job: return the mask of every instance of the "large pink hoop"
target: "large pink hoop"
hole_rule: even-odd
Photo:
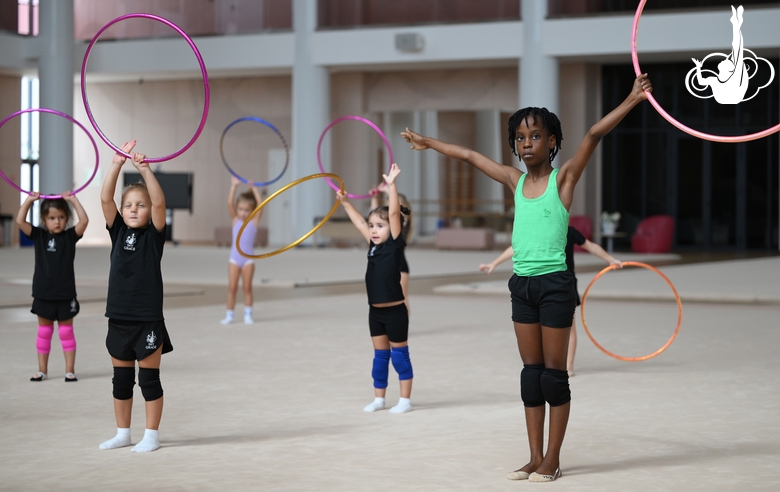
[[[99,165],[99,152],[96,142],[86,127],[69,115],[60,111],[44,108],[32,108],[15,112],[0,121],[0,129],[11,119],[24,113],[39,112],[53,114],[64,118],[70,121],[82,129],[86,134],[90,140],[94,149],[96,158],[95,166],[91,175],[84,185],[70,192],[74,195],[86,188],[93,180],[97,173]],[[23,189],[15,183],[6,175],[0,169],[0,176],[11,186],[20,192],[30,195],[31,192]],[[54,199],[61,198],[63,195],[39,195],[43,199]]]
[[[727,143],[739,143],[759,139],[780,131],[780,124],[774,126],[760,132],[738,136],[724,136],[705,133],[691,128],[679,122],[666,112],[654,98],[651,93],[647,93],[647,99],[663,118],[679,129],[691,135],[699,138],[716,142]],[[639,21],[647,0],[640,0],[639,4],[636,11],[633,23],[631,42],[631,52],[634,69],[638,77],[642,72],[639,65],[637,51],[637,36]]]
[[[376,131],[383,141],[388,152],[390,164],[394,163],[394,158],[391,146],[389,140],[379,127],[371,121],[363,117],[352,115],[346,115],[338,118],[331,122],[323,131],[317,145],[317,161],[321,173],[326,173],[322,164],[321,151],[322,143],[327,132],[335,125],[343,121],[350,120],[359,121],[366,124]],[[371,198],[371,194],[358,195],[347,193],[348,198],[361,199]],[[326,177],[327,182],[334,191],[339,191],[339,189],[330,179]]]
[[[186,145],[176,152],[167,156],[154,158],[146,158],[145,163],[156,163],[170,160],[180,155],[193,145],[205,127],[209,109],[210,97],[210,91],[207,70],[201,55],[191,38],[179,27],[166,19],[152,14],[142,13],[131,13],[116,18],[108,23],[96,33],[87,48],[83,59],[81,71],[81,89],[82,97],[88,119],[99,136],[105,143],[117,153],[128,158],[133,158],[130,154],[123,151],[106,137],[97,125],[88,102],[86,91],[86,68],[91,51],[101,34],[112,25],[120,21],[130,18],[143,18],[158,21],[170,27],[183,37],[190,46],[197,58],[202,74],[204,86],[204,107],[200,124],[194,135]]]

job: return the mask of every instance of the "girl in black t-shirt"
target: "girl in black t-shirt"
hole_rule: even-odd
[[[161,270],[161,260],[165,241],[166,213],[165,196],[144,155],[132,152],[136,141],[124,143],[121,149],[126,153],[131,153],[133,164],[145,182],[128,185],[122,193],[120,210],[115,204],[114,195],[118,177],[126,158],[117,152],[106,175],[101,192],[101,206],[112,243],[106,315],[109,319],[106,344],[113,366],[113,392],[117,434],[112,438],[100,444],[100,449],[113,449],[131,445],[130,430],[136,359],[138,363],[138,383],[145,401],[146,427],[143,439],[132,448],[132,452],[149,452],[160,448],[158,430],[163,408],[163,391],[160,379],[160,366],[162,354],[172,350],[163,315],[163,284]]]
[[[405,243],[402,233],[402,223],[398,193],[395,186],[395,180],[400,171],[396,164],[392,164],[389,175],[382,175],[387,185],[390,206],[377,208],[369,213],[367,222],[347,200],[346,193],[337,192],[337,196],[353,223],[368,243],[368,265],[365,278],[370,308],[369,313],[369,325],[374,351],[372,375],[374,382],[375,400],[363,409],[369,413],[385,408],[385,395],[387,386],[390,359],[398,374],[400,385],[400,398],[398,404],[390,409],[390,413],[404,413],[412,410],[410,398],[413,376],[413,372],[408,349],[408,313],[401,284],[401,265]]]
[[[75,195],[65,191],[62,198],[43,200],[40,207],[40,216],[42,227],[35,227],[26,220],[30,207],[40,196],[38,192],[33,192],[26,198],[17,215],[16,221],[21,231],[33,241],[35,252],[35,268],[32,293],[34,299],[31,312],[38,316],[38,334],[36,344],[38,355],[38,371],[30,381],[41,381],[47,378],[48,364],[55,319],[58,323],[58,332],[64,355],[66,368],[65,382],[76,382],[75,369],[76,342],[73,329],[73,318],[79,313],[79,304],[76,298],[75,278],[73,265],[75,257],[75,244],[83,235],[88,224],[88,216]],[[66,228],[72,216],[69,204],[73,206],[78,217],[78,223],[70,228]]]

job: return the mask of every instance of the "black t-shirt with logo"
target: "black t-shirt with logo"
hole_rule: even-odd
[[[401,275],[400,268],[406,244],[401,234],[393,240],[392,235],[383,243],[376,245],[370,242],[368,253],[368,265],[365,277],[369,305],[378,304],[405,300],[400,282]]]
[[[74,227],[57,234],[52,234],[42,228],[33,226],[31,233],[28,237],[33,241],[35,253],[35,266],[32,289],[32,297],[43,300],[71,300],[76,298],[75,276],[74,272],[75,244],[82,237],[77,235]]]
[[[567,236],[567,242],[565,250],[566,263],[568,271],[574,274],[574,244],[581,246],[585,243],[586,239],[584,235],[580,231],[569,225]]]
[[[144,228],[131,228],[126,225],[121,215],[117,212],[113,225],[107,228],[111,237],[112,247],[106,312],[105,317],[122,320],[151,321],[163,320],[163,283],[161,269],[161,261],[165,239],[165,228],[158,232],[152,224]]]

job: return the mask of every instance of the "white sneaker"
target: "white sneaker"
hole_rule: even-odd
[[[245,315],[244,318],[244,322],[245,324],[250,325],[254,323],[253,319],[252,319],[251,315]]]
[[[233,317],[226,317],[219,322],[223,325],[227,325],[232,323],[234,319]]]

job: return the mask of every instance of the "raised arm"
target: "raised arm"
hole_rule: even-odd
[[[618,260],[608,253],[599,245],[586,239],[585,243],[581,246],[585,250],[609,264],[618,266],[616,268],[622,268],[622,262]]]
[[[263,200],[260,191],[254,185],[250,183],[250,188],[256,201],[257,205],[261,204]],[[262,217],[263,211],[262,208],[255,216],[253,219],[255,225],[257,225]]]
[[[235,196],[237,188],[241,181],[237,178],[235,176],[231,176],[231,185],[228,196],[227,203],[229,214],[232,222],[236,218],[237,214],[235,203]]]
[[[148,163],[145,161],[146,155],[138,153],[133,153],[133,165],[140,173],[146,185],[151,201],[151,215],[152,223],[158,232],[163,230],[166,224],[166,206],[164,193]]]
[[[513,254],[513,250],[512,246],[510,246],[506,249],[492,262],[488,264],[480,264],[479,270],[491,274],[496,267],[500,264],[512,258]]]
[[[647,98],[646,92],[652,92],[652,86],[645,73],[636,78],[631,92],[625,100],[616,108],[591,127],[573,157],[561,166],[558,176],[559,195],[563,204],[567,210],[570,208],[573,197],[573,191],[594,151],[602,138],[614,128],[629,112],[635,106]]]
[[[371,241],[370,232],[367,224],[364,218],[352,205],[348,200],[346,191],[343,195],[340,190],[336,192],[337,198],[341,203],[348,215],[348,216],[353,224],[361,233],[369,244]]]
[[[394,162],[388,175],[382,175],[387,185],[388,203],[388,217],[392,238],[395,239],[401,234],[402,228],[402,220],[400,210],[400,204],[397,189],[395,185],[395,180],[400,172],[400,168]]]
[[[114,195],[119,174],[126,159],[123,155],[117,153],[114,157],[111,165],[106,174],[101,191],[101,205],[105,220],[108,227],[112,226],[118,211],[114,199]],[[132,140],[123,144],[121,148],[124,152],[130,152],[136,146],[136,141]]]
[[[16,217],[16,223],[22,232],[29,237],[32,231],[32,225],[28,222],[26,218],[31,207],[34,202],[39,199],[40,194],[37,192],[31,192],[27,197],[20,207]]]
[[[453,144],[446,143],[432,138],[423,136],[408,129],[400,134],[410,144],[412,149],[417,150],[433,149],[443,155],[450,157],[469,163],[497,182],[507,185],[514,192],[516,186],[519,179],[522,175],[521,171],[511,166],[505,166],[500,164],[477,152],[465,147]]]
[[[84,234],[88,224],[89,220],[87,213],[78,199],[70,190],[62,194],[64,200],[68,202],[74,209],[78,218],[78,223],[74,226],[77,236],[82,237]]]

